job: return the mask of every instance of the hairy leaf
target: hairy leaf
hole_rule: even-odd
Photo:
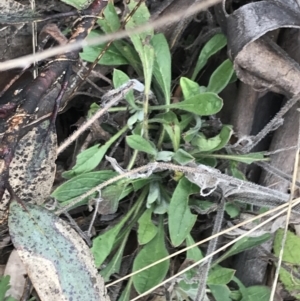
[[[97,166],[102,160],[108,150],[116,140],[126,132],[128,128],[125,126],[120,130],[113,136],[103,145],[99,147],[99,145],[96,145],[92,147],[87,149],[79,154],[76,159],[76,164],[71,170],[64,173],[62,174],[66,178],[71,178],[80,174],[88,172],[92,170],[97,167]]]
[[[213,92],[217,94],[219,94],[228,84],[234,72],[233,65],[233,63],[228,59],[227,59],[214,71],[210,78],[209,83],[207,88],[207,92]]]
[[[185,99],[187,99],[197,95],[200,93],[200,88],[199,84],[185,77],[181,77],[180,80],[180,84],[184,98]]]
[[[109,281],[111,275],[115,273],[119,273],[121,265],[124,249],[125,248],[129,233],[131,232],[129,231],[128,230],[120,246],[116,252],[113,257],[110,261],[105,267],[105,268],[100,271],[101,276],[103,277],[105,282]]]
[[[241,252],[252,248],[261,244],[265,242],[271,238],[271,234],[267,233],[257,237],[244,237],[238,241],[227,251],[221,256],[217,259],[215,263],[217,263],[221,262],[225,259]]]
[[[202,116],[207,116],[212,115],[218,113],[221,109],[223,105],[223,102],[221,98],[217,96],[217,94],[209,92],[205,93],[203,93],[192,97],[183,101],[178,103],[174,103],[167,107],[175,109],[179,109]]]
[[[295,271],[298,274],[298,267],[300,260],[300,255],[297,251],[300,247],[300,238],[296,235],[290,231],[288,231],[286,241],[284,247],[284,251],[282,260],[287,263],[291,270],[286,270],[283,266],[280,270],[280,279],[284,285],[285,289],[292,295],[298,299],[300,298],[300,294],[299,291],[300,287],[299,278],[293,275]],[[284,231],[283,229],[279,229],[276,233],[274,243],[274,254],[278,257],[280,252],[282,239],[283,239]]]
[[[137,201],[136,202],[122,219],[114,226],[105,232],[93,239],[93,245],[91,250],[95,258],[96,266],[100,266],[110,253],[111,252],[115,242],[116,242],[117,236],[123,228],[126,222],[130,219],[132,215],[136,210],[137,208],[144,200],[149,189],[144,189],[141,193]]]
[[[209,273],[207,281],[208,286],[210,284],[219,285],[228,284],[232,279],[235,273],[235,270],[227,268],[224,268],[218,265],[210,270]]]
[[[147,244],[143,247],[137,255],[134,261],[133,266],[133,271],[136,271],[169,255],[165,245],[164,238],[163,221],[161,217],[159,228],[157,235]],[[148,290],[154,286],[160,283],[165,277],[168,271],[170,262],[168,259],[156,265],[133,276],[133,283],[136,290],[140,294]]]
[[[165,100],[165,104],[170,104],[171,79],[171,56],[168,44],[166,39],[163,34],[157,34],[153,36],[152,41],[151,41],[154,49],[155,59],[154,58],[153,74],[164,94]]]
[[[104,54],[98,63],[104,65],[119,65],[128,64],[128,60],[118,51],[114,44],[112,44],[105,52]],[[80,54],[81,59],[85,60],[89,62],[94,62],[95,60],[101,52],[105,48],[106,44],[99,44],[101,45],[87,46],[83,47],[83,51]],[[100,36],[102,34],[96,31],[91,31],[89,35],[88,34],[88,38],[96,38]]]
[[[73,178],[65,182],[56,189],[51,195],[55,198],[60,202],[67,202],[83,194],[92,188],[100,184],[118,174],[112,171],[106,170],[108,171],[103,171],[91,172],[80,175]]]
[[[141,63],[135,50],[129,43],[122,40],[114,41],[113,44],[115,48],[118,52],[121,57],[122,55],[140,76],[142,74]],[[109,2],[104,10],[103,14],[105,19],[98,19],[98,23],[101,27],[102,30],[106,33],[112,33],[118,31],[121,26],[120,21],[114,6],[113,3]]]
[[[104,18],[99,18],[97,22],[101,27],[104,32],[108,34],[111,33],[118,31],[120,29],[121,25],[118,14],[117,13],[115,9],[114,4],[110,1],[109,1],[106,6],[104,10],[103,9],[103,14]]]
[[[114,88],[117,88],[126,83],[130,80],[130,79],[127,74],[118,69],[114,69],[113,74],[113,78]],[[134,93],[131,89],[126,95],[125,98],[130,106],[135,109],[139,109],[135,103]]]
[[[131,135],[126,137],[126,141],[129,146],[134,149],[140,151],[150,154],[155,156],[157,153],[157,151],[153,145],[148,141],[142,137],[138,135]]]
[[[143,66],[143,71],[145,83],[145,93],[149,93],[151,84],[152,76],[154,61],[154,49],[151,43],[151,40],[153,36],[153,30],[149,29],[139,34],[133,34],[129,36],[139,56]],[[131,29],[146,23],[150,19],[150,14],[146,5],[143,1],[142,3],[128,21],[126,25],[126,29]],[[134,9],[137,4],[138,3],[134,1],[130,1],[127,5],[130,12]]]
[[[243,292],[243,299],[242,297],[241,301],[261,301],[270,300],[271,293],[271,289],[270,288],[266,286],[261,286],[257,285],[255,286],[247,287]]]
[[[221,49],[227,44],[227,40],[225,36],[222,34],[217,34],[211,38],[205,45],[202,49],[198,58],[198,60],[195,69],[191,78],[194,81],[196,77],[199,72],[206,64],[209,58]]]
[[[209,287],[216,301],[232,301],[232,299],[230,297],[230,292],[229,288],[225,285],[209,285]]]
[[[178,246],[186,239],[190,232],[196,220],[197,216],[192,214],[188,204],[189,195],[199,192],[199,187],[194,184],[190,182],[184,177],[178,182],[178,184],[172,195],[171,202],[169,207],[168,214],[169,219],[168,222],[169,230],[171,241],[174,246]]]
[[[151,219],[153,210],[154,209],[148,208],[139,219],[138,222],[138,241],[140,245],[142,245],[146,244],[152,240],[156,235],[158,230],[156,226],[153,223]]]
[[[190,154],[184,150],[182,149],[178,149],[174,155],[173,158],[175,161],[182,165],[185,165],[191,162],[194,162],[195,160],[195,158]]]
[[[79,10],[81,10],[86,8],[94,1],[92,0],[60,0],[63,2],[74,7]]]

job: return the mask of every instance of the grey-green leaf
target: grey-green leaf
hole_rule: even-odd
[[[173,160],[174,160],[178,163],[182,165],[185,165],[191,162],[195,161],[195,158],[187,152],[186,151],[182,149],[178,149],[175,154],[174,153]]]
[[[210,78],[209,83],[207,88],[207,92],[213,92],[217,94],[219,94],[228,84],[234,72],[233,65],[233,63],[228,59],[227,59],[214,71]]]
[[[120,21],[114,6],[113,3],[109,2],[106,7],[103,13],[104,17],[104,19],[100,19],[98,20],[98,24],[100,25],[102,30],[106,33],[112,33],[117,31],[120,27],[121,26]],[[140,76],[142,71],[141,68],[141,63],[136,52],[132,46],[129,43],[122,40],[118,40],[120,41],[114,41],[113,44],[115,48],[119,52],[120,56],[123,56],[135,70]]]
[[[132,278],[130,278],[125,288],[122,292],[121,296],[119,297],[117,301],[129,301],[130,297],[131,290],[132,284]]]
[[[105,232],[93,239],[93,245],[91,249],[92,252],[95,258],[96,266],[99,267],[104,261],[110,253],[111,252],[117,237],[119,233],[123,228],[125,224],[131,216],[133,212],[135,212],[136,208],[139,204],[139,202],[143,200],[147,191],[148,190],[143,190],[145,191],[141,193],[139,198],[136,202],[121,220],[114,226]]]
[[[226,203],[225,208],[226,213],[228,214],[231,219],[236,218],[240,213],[240,208],[236,205],[233,203]]]
[[[93,170],[99,163],[99,158],[101,158],[101,154],[99,151],[99,144],[97,144],[83,151],[79,154],[77,155],[76,160],[76,164],[72,169],[68,171],[63,173],[63,177],[69,179],[77,175]]]
[[[180,80],[180,87],[181,87],[184,98],[185,99],[187,99],[197,95],[200,93],[200,88],[199,84],[185,77],[181,77]]]
[[[230,297],[230,292],[229,288],[225,285],[209,285],[209,287],[216,301],[232,301],[232,299]]]
[[[115,88],[117,88],[126,83],[130,80],[130,79],[127,74],[118,69],[114,69],[113,74],[113,83]],[[134,94],[132,90],[131,90],[126,94],[125,98],[130,106],[135,109],[139,109],[135,102]]]
[[[139,219],[138,222],[138,241],[140,245],[142,245],[146,244],[152,240],[156,235],[158,230],[156,226],[153,223],[151,219],[153,210],[154,209],[148,208]]]
[[[122,55],[120,53],[117,49],[113,43],[105,52],[103,56],[98,63],[104,65],[121,65],[128,64],[128,62],[126,58]],[[94,62],[95,60],[105,47],[105,43],[100,45],[92,46],[85,46],[80,54],[81,59],[82,59],[89,62]],[[90,39],[99,37],[101,34],[95,31],[91,31],[89,35],[88,36]]]
[[[51,196],[55,198],[60,202],[66,202],[78,197],[86,192],[92,188],[100,184],[118,174],[112,171],[107,171],[103,171],[93,172],[86,173],[75,177],[59,186],[51,195]]]
[[[269,287],[260,285],[255,285],[257,286],[246,287],[243,293],[243,298],[240,300],[243,301],[261,301],[270,300],[271,293],[271,289]]]
[[[125,222],[124,219],[123,220],[112,228],[100,235],[93,239],[93,245],[91,249],[91,251],[93,254],[95,258],[95,262],[97,267],[99,267],[110,253],[112,249],[117,236],[121,230]]]
[[[178,103],[174,103],[167,107],[175,109],[179,109],[202,116],[207,116],[212,115],[218,113],[221,109],[223,105],[223,101],[217,94],[209,92],[207,92],[192,97],[183,101]]]
[[[253,162],[262,161],[267,161],[270,159],[265,157],[263,152],[258,152],[254,153],[245,154],[233,155],[225,155],[221,157],[223,158],[219,157],[219,158],[228,160],[232,160],[248,164],[252,164]]]
[[[227,40],[225,36],[222,34],[217,34],[211,38],[205,45],[202,49],[198,58],[197,63],[195,69],[191,78],[194,81],[199,72],[206,64],[209,58],[221,49],[227,44]]]
[[[81,10],[86,8],[94,1],[90,0],[60,0],[63,2],[74,7],[79,10]]]
[[[109,300],[106,294],[103,280],[99,275],[89,249],[80,236],[72,228],[53,213],[39,206],[26,203],[26,210],[13,199],[10,207],[9,223],[10,235],[14,245],[30,276],[30,278],[40,298],[45,301],[62,300],[79,300],[83,301],[100,300]]]
[[[126,185],[126,180],[124,181],[121,180],[113,184],[106,187],[101,190],[101,196],[102,200],[99,205],[98,212],[98,213],[103,215],[112,214],[116,212],[118,208],[119,199],[120,200],[128,195],[133,189],[131,185]]]
[[[100,271],[101,276],[103,277],[105,282],[109,281],[111,275],[115,273],[119,273],[121,265],[122,259],[123,254],[124,250],[127,240],[130,231],[128,231],[125,236],[120,246],[117,251],[114,255],[110,262]]]
[[[168,44],[166,39],[163,34],[157,34],[153,36],[152,41],[151,41],[154,48],[155,59],[154,60],[153,72],[154,76],[163,92],[165,97],[165,104],[170,104],[171,79],[171,56]]]
[[[97,22],[101,27],[104,32],[108,34],[108,33],[112,33],[117,31],[120,29],[121,25],[119,17],[112,2],[108,2],[104,10],[103,9],[103,14],[104,18],[99,18]]]
[[[88,172],[94,169],[102,160],[107,151],[112,145],[120,136],[127,131],[128,127],[126,126],[125,126],[114,135],[103,145],[99,147],[99,145],[94,146],[82,152],[77,156],[76,160],[76,164],[71,170],[64,173],[63,172],[63,176],[67,178],[71,178],[77,175]]]
[[[232,279],[235,273],[235,270],[227,268],[222,267],[218,265],[217,266],[211,269],[208,276],[207,283],[208,285],[211,284],[219,285],[228,284]]]
[[[188,204],[189,195],[199,192],[199,187],[194,184],[190,182],[184,177],[178,182],[178,184],[172,195],[171,201],[168,212],[169,219],[168,222],[169,230],[171,241],[174,246],[178,246],[186,239],[195,223],[197,216],[192,214]]]
[[[158,161],[170,162],[171,161],[174,154],[174,152],[168,151],[162,151],[158,152],[156,157],[155,160]]]
[[[163,221],[161,217],[159,227],[157,235],[147,244],[143,247],[137,255],[134,261],[133,266],[133,272],[138,270],[159,260],[169,255],[167,250],[165,246],[164,237]],[[140,294],[150,289],[161,282],[165,277],[168,271],[170,262],[168,259],[164,261],[133,276],[133,283],[136,291]]]
[[[194,262],[198,261],[203,258],[202,252],[201,251],[198,246],[194,246],[194,247],[188,250],[187,251],[186,255],[186,259],[189,259],[194,261]],[[191,235],[189,234],[186,239],[186,245],[189,246],[194,245],[195,243],[195,242]]]
[[[157,151],[153,144],[148,141],[142,137],[138,135],[131,135],[126,137],[126,141],[129,146],[133,149],[150,154],[155,156],[157,153]]]
[[[244,237],[238,241],[227,251],[220,257],[218,258],[214,264],[220,263],[221,262],[227,258],[246,250],[250,249],[256,246],[260,245],[265,242],[271,238],[271,234],[267,233],[257,237]]]
[[[138,53],[143,66],[143,70],[145,83],[145,94],[149,93],[152,77],[153,68],[154,60],[154,49],[151,44],[151,40],[153,36],[153,30],[149,29],[139,34],[133,34],[129,36],[135,48]],[[150,19],[150,14],[146,5],[143,1],[142,3],[128,21],[126,25],[126,29],[131,29],[135,27],[146,23]],[[130,12],[134,9],[137,3],[135,1],[130,1],[127,5]]]
[[[226,146],[229,141],[233,131],[232,130],[232,126],[226,125],[224,125],[221,130],[219,134],[213,137],[207,138],[205,137],[203,133],[201,133],[197,134],[191,142],[192,145],[198,147],[200,152],[213,152],[221,149]]]

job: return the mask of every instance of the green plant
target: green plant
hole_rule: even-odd
[[[286,290],[293,296],[298,299],[300,298],[299,289],[300,285],[299,278],[299,261],[300,263],[299,252],[296,251],[299,250],[300,242],[299,237],[290,231],[288,231],[286,240],[284,248],[283,256],[282,258],[284,262],[280,271],[280,278]],[[279,229],[276,233],[274,243],[274,253],[276,257],[278,257],[281,249],[281,245],[284,233],[284,229]]]
[[[182,93],[182,98],[179,102],[171,101],[171,54],[165,37],[149,30],[141,34],[130,35],[131,44],[126,41],[113,41],[109,49],[100,60],[100,64],[116,65],[129,64],[138,76],[144,76],[144,92],[137,96],[131,91],[125,95],[126,106],[120,106],[110,109],[110,113],[128,111],[130,115],[126,125],[119,131],[113,130],[111,138],[101,146],[97,144],[78,154],[75,166],[62,175],[68,180],[55,190],[51,195],[64,207],[98,185],[115,177],[117,173],[109,170],[95,171],[109,150],[123,134],[127,132],[126,145],[132,150],[132,156],[126,170],[131,170],[139,156],[146,162],[172,162],[181,166],[203,164],[213,167],[217,165],[218,160],[229,160],[231,174],[238,177],[243,177],[237,168],[236,162],[250,163],[265,159],[262,153],[239,155],[229,154],[225,149],[232,135],[232,126],[223,124],[216,133],[208,120],[222,109],[223,101],[219,94],[234,78],[233,65],[228,58],[211,74],[207,87],[200,86],[195,79],[210,57],[226,45],[225,35],[219,34],[208,41],[201,52],[191,79],[184,77],[180,78],[179,83]],[[120,201],[132,194],[136,195],[135,202],[129,211],[112,227],[94,238],[92,249],[98,267],[106,263],[101,273],[107,281],[113,273],[119,272],[126,242],[133,227],[137,225],[137,238],[139,246],[132,268],[133,272],[168,256],[167,240],[174,247],[193,244],[191,233],[198,219],[197,208],[211,205],[210,201],[199,198],[199,185],[191,182],[181,171],[149,172],[146,176],[127,177],[114,182],[101,190],[101,198],[107,214],[116,212]],[[138,293],[142,293],[160,283],[168,273],[170,261],[166,260],[132,277],[119,300],[128,300],[129,292],[132,284]],[[229,284],[234,278],[234,270],[220,267],[221,259],[213,263],[208,275],[207,283],[216,300],[220,300],[220,295],[231,297]],[[172,294],[182,301],[187,295],[192,298],[196,296],[198,286],[196,269],[192,269],[176,282]],[[110,1],[103,13],[104,18],[98,21],[101,31],[92,31],[91,36],[118,31],[122,25],[113,5]],[[248,239],[237,243],[221,257],[222,259],[255,246],[271,238],[266,235],[252,239]],[[125,26],[129,28],[148,22],[150,15],[143,2]],[[81,55],[82,59],[93,62],[106,45],[91,47],[85,47]],[[129,76],[120,70],[115,69],[112,76],[114,88],[118,88],[129,81]],[[183,265],[187,265],[202,258],[202,254],[197,246],[187,252]],[[228,204],[225,209],[229,215],[236,216],[239,212],[239,204]],[[91,197],[85,197],[76,206],[87,204]],[[134,8],[134,0],[126,8],[131,12]],[[113,163],[114,168],[124,172],[118,164]],[[90,111],[97,109],[98,105],[94,104]],[[244,301],[244,293],[239,289]]]

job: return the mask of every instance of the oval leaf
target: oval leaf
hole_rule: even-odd
[[[109,139],[105,144],[100,147],[99,148],[99,145],[92,146],[94,147],[89,148],[78,155],[76,159],[76,164],[71,170],[64,173],[63,172],[63,176],[67,178],[71,178],[80,174],[88,172],[94,169],[102,160],[107,151],[115,141],[127,131],[127,126],[125,126]]]
[[[133,267],[133,271],[136,271],[161,259],[169,255],[165,245],[164,239],[163,222],[161,217],[159,229],[157,235],[147,244],[143,247],[136,257],[134,261]],[[133,280],[134,286],[136,290],[140,294],[150,289],[161,282],[165,277],[168,271],[170,262],[168,259],[156,265],[133,276]]]
[[[92,0],[60,0],[63,2],[74,7],[79,10],[81,10],[87,8],[92,2]]]
[[[86,173],[75,177],[59,186],[51,195],[51,196],[55,198],[60,202],[66,202],[71,200],[74,198],[78,197],[94,187],[118,174],[112,171],[107,171],[103,171],[93,172]]]
[[[63,177],[68,179],[76,176],[83,173],[88,172],[94,169],[99,163],[103,157],[103,156],[99,151],[99,144],[97,144],[83,151],[79,154],[77,155],[76,160],[76,165],[72,167],[72,169],[68,171],[63,173]]]
[[[230,293],[231,293],[228,287],[229,286],[223,285],[209,285],[210,290],[216,301],[232,301],[232,298],[230,298]]]
[[[142,245],[146,244],[152,240],[156,235],[158,230],[157,228],[153,223],[151,219],[153,209],[148,208],[139,219],[138,222],[139,227],[138,228],[138,241],[140,245]]]
[[[170,206],[168,212],[169,219],[168,223],[171,241],[174,246],[178,246],[186,239],[190,232],[196,220],[197,216],[192,214],[188,204],[189,195],[195,193],[199,192],[199,187],[194,184],[190,182],[184,177],[179,181],[177,186],[172,196]]]
[[[209,273],[207,281],[207,284],[210,285],[210,284],[219,285],[228,284],[232,279],[235,273],[235,270],[227,268],[222,267],[218,265],[210,270]]]
[[[97,22],[105,33],[110,33],[118,31],[121,26],[120,20],[113,3],[112,2],[108,2],[104,10],[103,9],[103,14],[104,18],[99,18]]]
[[[145,93],[149,93],[150,89],[151,82],[153,70],[154,60],[154,49],[150,42],[154,32],[153,29],[149,29],[137,34],[133,34],[129,36],[139,56],[143,66],[144,79],[145,85]],[[126,29],[131,29],[137,26],[144,24],[149,21],[150,15],[149,10],[144,2],[140,3],[140,4],[136,10],[136,3],[135,1],[129,1],[127,4],[128,13],[135,9],[134,13],[128,21],[125,26]],[[128,15],[124,17],[126,18]]]
[[[127,74],[118,69],[114,69],[113,74],[113,83],[115,88],[117,88],[128,82],[130,79]],[[125,98],[129,104],[129,105],[135,109],[139,109],[137,105],[135,104],[135,100],[133,90],[130,90],[125,96]]]
[[[198,95],[200,91],[200,87],[199,84],[185,77],[181,77],[180,80],[180,86],[182,90],[184,98],[184,99],[188,99],[189,98]]]
[[[262,244],[263,243],[269,240],[272,236],[270,233],[266,233],[262,235],[255,237],[244,237],[235,243],[229,250],[216,260],[215,264],[219,263],[228,258],[234,255]]]
[[[190,112],[201,116],[207,116],[212,115],[218,113],[221,109],[223,105],[223,101],[217,94],[209,92],[205,93],[203,93],[192,97],[181,102],[172,104],[167,107],[171,108],[175,108]]]
[[[127,144],[132,148],[136,150],[144,152],[155,156],[157,153],[157,151],[153,145],[148,141],[142,137],[138,135],[130,135],[132,136],[127,136],[126,139]]]
[[[154,76],[163,92],[165,97],[165,104],[170,104],[171,78],[171,56],[167,40],[163,34],[157,34],[153,36],[152,41],[151,41],[154,48],[155,59],[154,60],[153,72]]]
[[[123,256],[124,249],[129,235],[130,231],[128,231],[125,236],[120,246],[117,251],[114,255],[110,262],[103,268],[105,269],[101,269],[100,273],[102,277],[103,277],[105,282],[109,281],[111,275],[115,273],[119,273]]]
[[[217,94],[221,92],[228,84],[234,72],[233,65],[233,63],[228,59],[227,59],[217,68],[211,76],[209,82],[207,89],[208,92],[213,92]]]
[[[270,300],[271,294],[271,290],[269,287],[260,285],[255,285],[257,286],[246,287],[243,293],[243,298],[240,300],[243,301],[261,301]]]
[[[227,40],[224,34],[217,34],[211,38],[205,45],[201,51],[194,71],[191,79],[194,80],[199,72],[205,65],[210,57],[220,50],[221,49],[227,44]]]
[[[282,261],[287,263],[288,271],[285,267],[280,269],[280,279],[284,285],[285,289],[293,296],[299,301],[300,296],[299,289],[300,289],[300,285],[298,280],[295,281],[295,277],[293,273],[300,261],[300,256],[299,252],[300,244],[300,238],[296,235],[290,231],[287,232]],[[274,254],[278,257],[280,253],[281,247],[282,242],[284,234],[284,229],[279,229],[276,233],[274,243]]]
[[[128,62],[126,58],[122,55],[120,53],[117,49],[114,44],[112,44],[102,57],[98,63],[98,64],[107,65],[121,65],[128,64]],[[104,49],[106,45],[102,43],[102,45],[91,46],[87,46],[83,47],[83,50],[80,54],[81,59],[85,60],[89,62],[94,62],[99,55]],[[91,38],[90,39],[96,38],[101,36],[100,32],[95,31],[91,31],[87,38]]]

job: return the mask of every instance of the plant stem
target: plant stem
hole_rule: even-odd
[[[150,105],[149,110],[166,110],[172,108],[172,104],[168,105],[161,105],[151,106]]]
[[[108,112],[118,112],[127,111],[128,109],[128,107],[116,107],[108,109]]]
[[[237,155],[232,155],[214,154],[209,154],[201,153],[199,154],[191,154],[196,158],[212,158],[228,160],[240,161],[244,158],[245,162],[247,159],[247,157],[244,157],[242,154],[241,156]],[[270,161],[270,158],[256,158],[258,159],[253,158],[252,160],[253,162]],[[242,159],[238,160],[236,160],[240,157]],[[249,163],[251,161],[250,157],[249,159]]]
[[[131,215],[131,219],[128,223],[124,228],[124,229],[120,231],[116,240],[115,245],[117,245],[119,244],[119,240],[122,240],[125,235],[130,231],[133,226],[137,221],[142,214],[143,212],[141,209],[142,204],[143,204],[149,190],[149,186],[147,185],[142,191],[140,195],[135,203],[133,207],[133,210],[130,211],[132,216]]]
[[[148,118],[149,102],[149,97],[148,93],[145,93],[144,95],[143,110],[144,114],[143,123],[143,135],[145,139],[148,139]]]
[[[157,149],[158,149],[160,150],[162,145],[165,133],[165,130],[163,126],[161,125],[162,128],[161,129],[159,137],[157,144]]]
[[[137,149],[136,151],[135,149],[134,152],[127,167],[127,171],[128,170],[132,169],[133,166],[137,157],[138,153]]]

